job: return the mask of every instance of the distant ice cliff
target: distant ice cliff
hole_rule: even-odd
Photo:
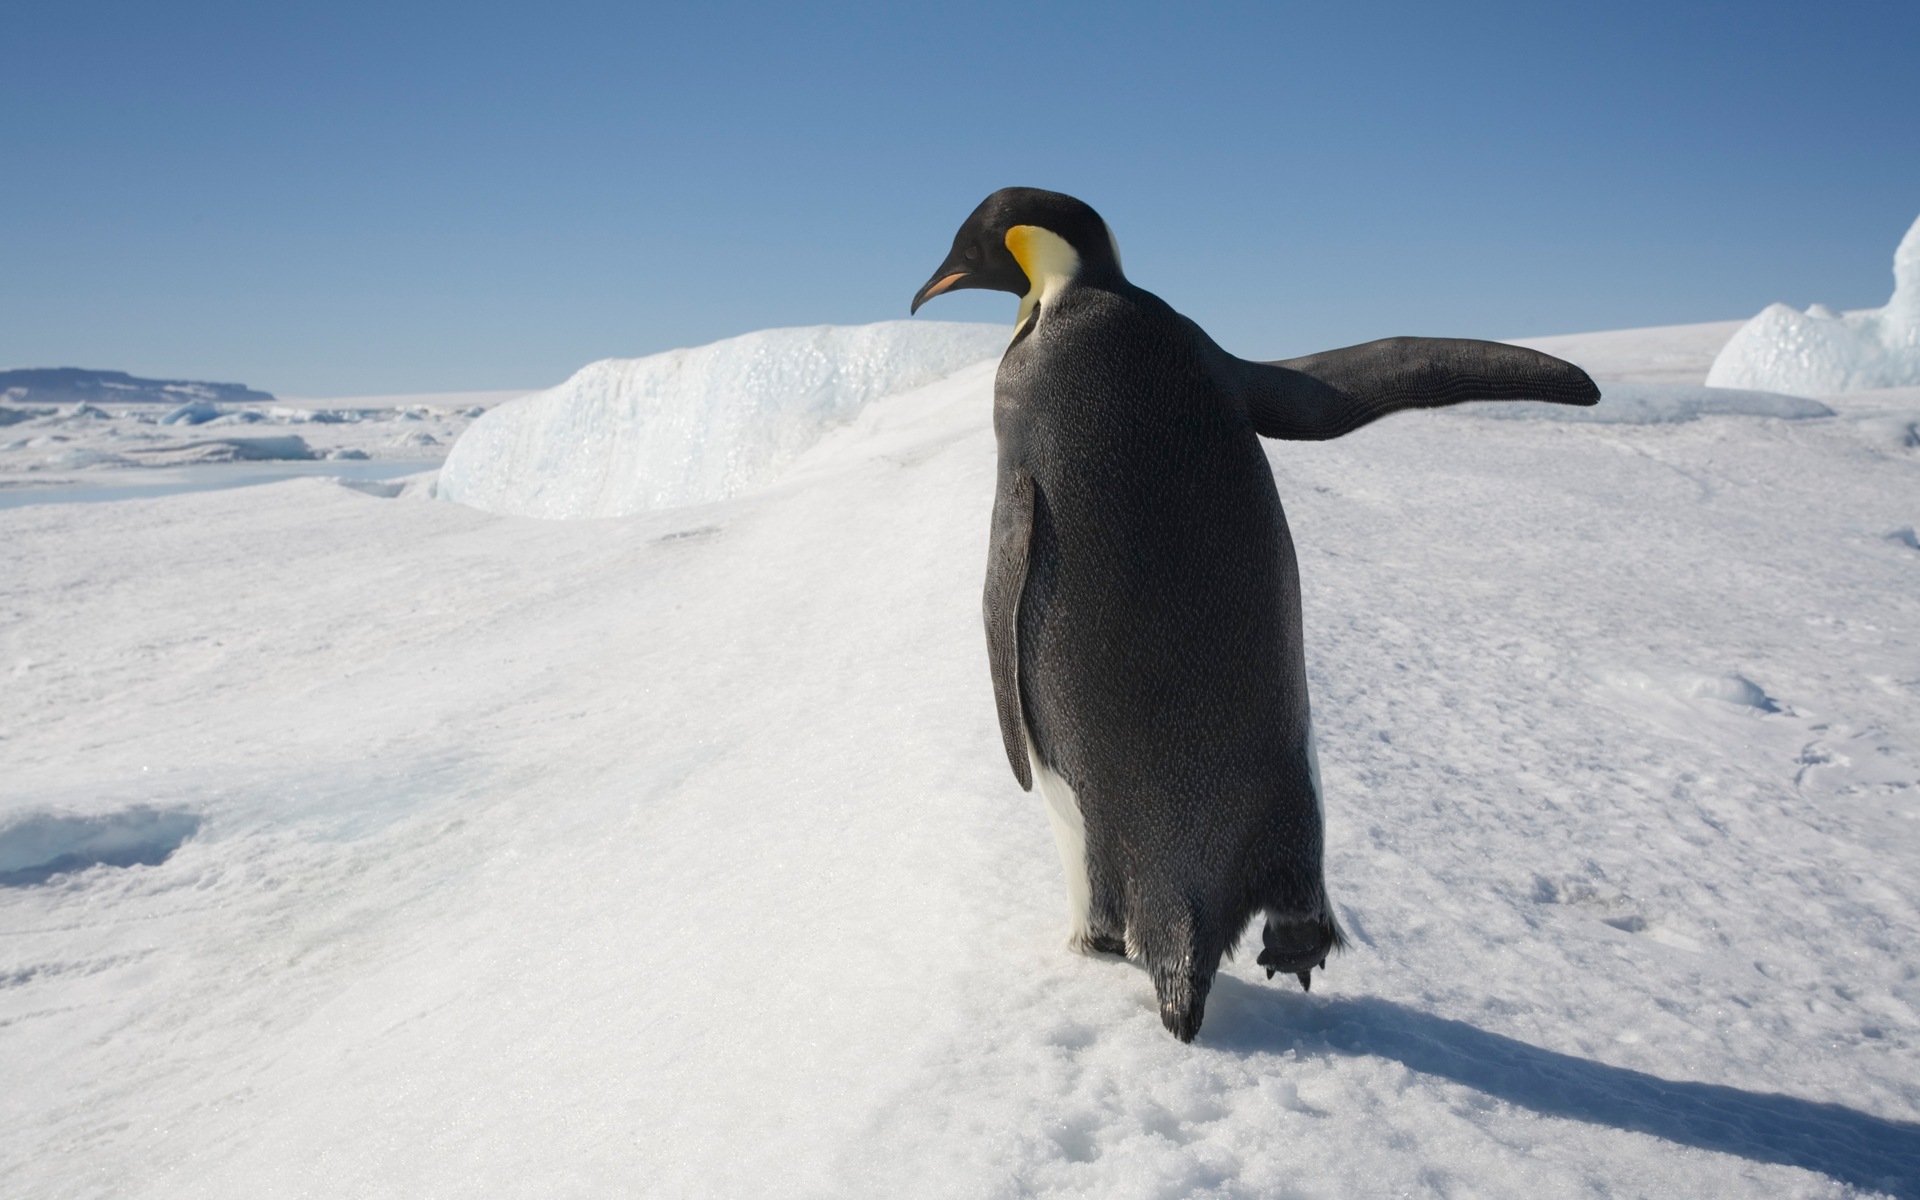
[[[238,384],[144,379],[122,372],[63,367],[0,371],[0,402],[19,404],[107,404],[156,403],[177,406],[189,404],[253,404],[274,402],[273,395]]]

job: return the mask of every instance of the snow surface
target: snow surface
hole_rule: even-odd
[[[1589,408],[1538,402],[1480,402],[1464,406],[1465,411],[1479,416],[1510,420],[1521,419],[1581,423],[1622,424],[1656,424],[1688,421],[1709,415],[1739,415],[1799,419],[1834,416],[1833,409],[1815,400],[1773,392],[1669,383],[1600,382],[1601,400]]]
[[[1583,366],[1596,381],[1651,384],[1702,385],[1713,361],[1744,321],[1726,321],[1505,340],[1549,353]]]
[[[590,364],[558,387],[497,407],[470,428],[446,459],[440,482],[445,497],[489,512],[554,518],[622,516],[660,508],[724,499],[768,480],[832,428],[851,419],[868,404],[1002,354],[1009,336],[1001,325],[892,321],[853,327],[822,326],[758,331],[700,347]]]
[[[1784,304],[1770,305],[1738,331],[1715,360],[1706,381],[1711,386],[1752,388],[1810,395],[1868,389],[1920,386],[1920,219],[1916,219],[1896,249],[1894,260],[1895,289],[1886,307],[1838,314],[1818,303],[1803,313]]]
[[[1355,944],[1306,995],[1241,959],[1226,966],[1192,1047],[1166,1036],[1137,967],[1065,952],[1065,892],[1041,802],[1012,783],[994,719],[978,612],[995,462],[988,362],[867,407],[758,492],[614,520],[551,523],[369,494],[321,480],[119,503],[0,509],[0,747],[0,1064],[0,1191],[28,1197],[387,1196],[1920,1197],[1920,434],[1920,389],[1809,421],[1714,415],[1686,423],[1586,425],[1415,412],[1331,442],[1268,447],[1300,552],[1334,900]]]

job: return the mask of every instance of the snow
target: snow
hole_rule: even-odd
[[[1711,413],[1685,423],[1585,424],[1411,412],[1334,442],[1268,447],[1299,550],[1333,896],[1354,944],[1305,995],[1241,959],[1225,967],[1192,1047],[1167,1037],[1136,966],[1066,953],[1066,892],[1041,801],[1012,783],[994,717],[978,611],[994,465],[989,362],[872,403],[734,497],[599,521],[537,521],[320,480],[103,504],[0,509],[0,674],[0,963],[0,1063],[0,1157],[8,1193],[34,1197],[323,1196],[1920,1196],[1920,585],[1920,390],[1878,392],[1811,420]]]
[[[1600,424],[1655,424],[1688,421],[1709,415],[1738,415],[1798,419],[1834,416],[1834,411],[1825,404],[1807,398],[1770,392],[1683,384],[1602,381],[1599,404],[1581,408],[1538,402],[1501,403],[1485,402],[1464,406],[1468,413],[1498,419],[1518,419]]]
[[[1581,364],[1596,381],[1701,386],[1714,359],[1744,322],[1726,321],[1527,338],[1505,339]]]
[[[1755,388],[1812,395],[1868,389],[1920,386],[1920,219],[1916,219],[1896,249],[1894,260],[1895,289],[1886,307],[1838,314],[1818,303],[1803,313],[1779,302],[1769,306],[1738,331],[1716,359],[1706,381],[1711,386]]]
[[[639,358],[594,362],[552,390],[501,405],[476,422],[448,456],[440,481],[444,497],[495,513],[556,518],[623,516],[654,509],[719,500],[766,481],[830,430],[847,422],[874,400],[912,389],[1003,352],[1008,334],[1001,326],[892,320],[867,326],[762,330],[703,346]]]

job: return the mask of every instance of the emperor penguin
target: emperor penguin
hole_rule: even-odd
[[[1485,341],[1397,337],[1277,362],[1244,361],[1222,350],[1200,327],[1125,278],[1113,234],[1092,207],[1064,193],[1011,187],[989,195],[958,230],[949,255],[911,303],[970,287],[1005,291],[1020,297],[1013,337],[998,366],[993,410],[999,461],[983,604],[990,671],[1005,754],[1023,791],[1039,784],[1068,880],[1072,949],[1137,958],[1151,977],[1163,1025],[1183,1043],[1196,1036],[1215,971],[1255,915],[1265,916],[1258,964],[1311,986],[1311,971],[1345,943],[1323,880],[1323,799],[1307,688],[1298,567],[1262,437],[1314,441],[1342,436],[1394,411],[1504,398],[1594,405],[1599,390],[1579,367],[1533,350]]]

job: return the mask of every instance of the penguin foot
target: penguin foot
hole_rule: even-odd
[[[1123,938],[1110,936],[1092,935],[1086,939],[1085,945],[1088,953],[1111,955],[1123,958],[1127,956],[1127,949]]]
[[[1295,973],[1305,991],[1311,991],[1311,968],[1299,971]],[[1266,969],[1266,976],[1270,981],[1279,970],[1269,965]],[[1316,966],[1325,969],[1325,961],[1323,958]]]
[[[1328,952],[1344,944],[1336,926],[1323,919],[1300,921],[1280,920],[1270,914],[1262,932],[1263,948],[1257,960],[1258,965],[1265,967],[1269,980],[1282,971],[1299,977],[1304,989],[1310,990],[1311,971],[1316,966],[1324,969]]]

